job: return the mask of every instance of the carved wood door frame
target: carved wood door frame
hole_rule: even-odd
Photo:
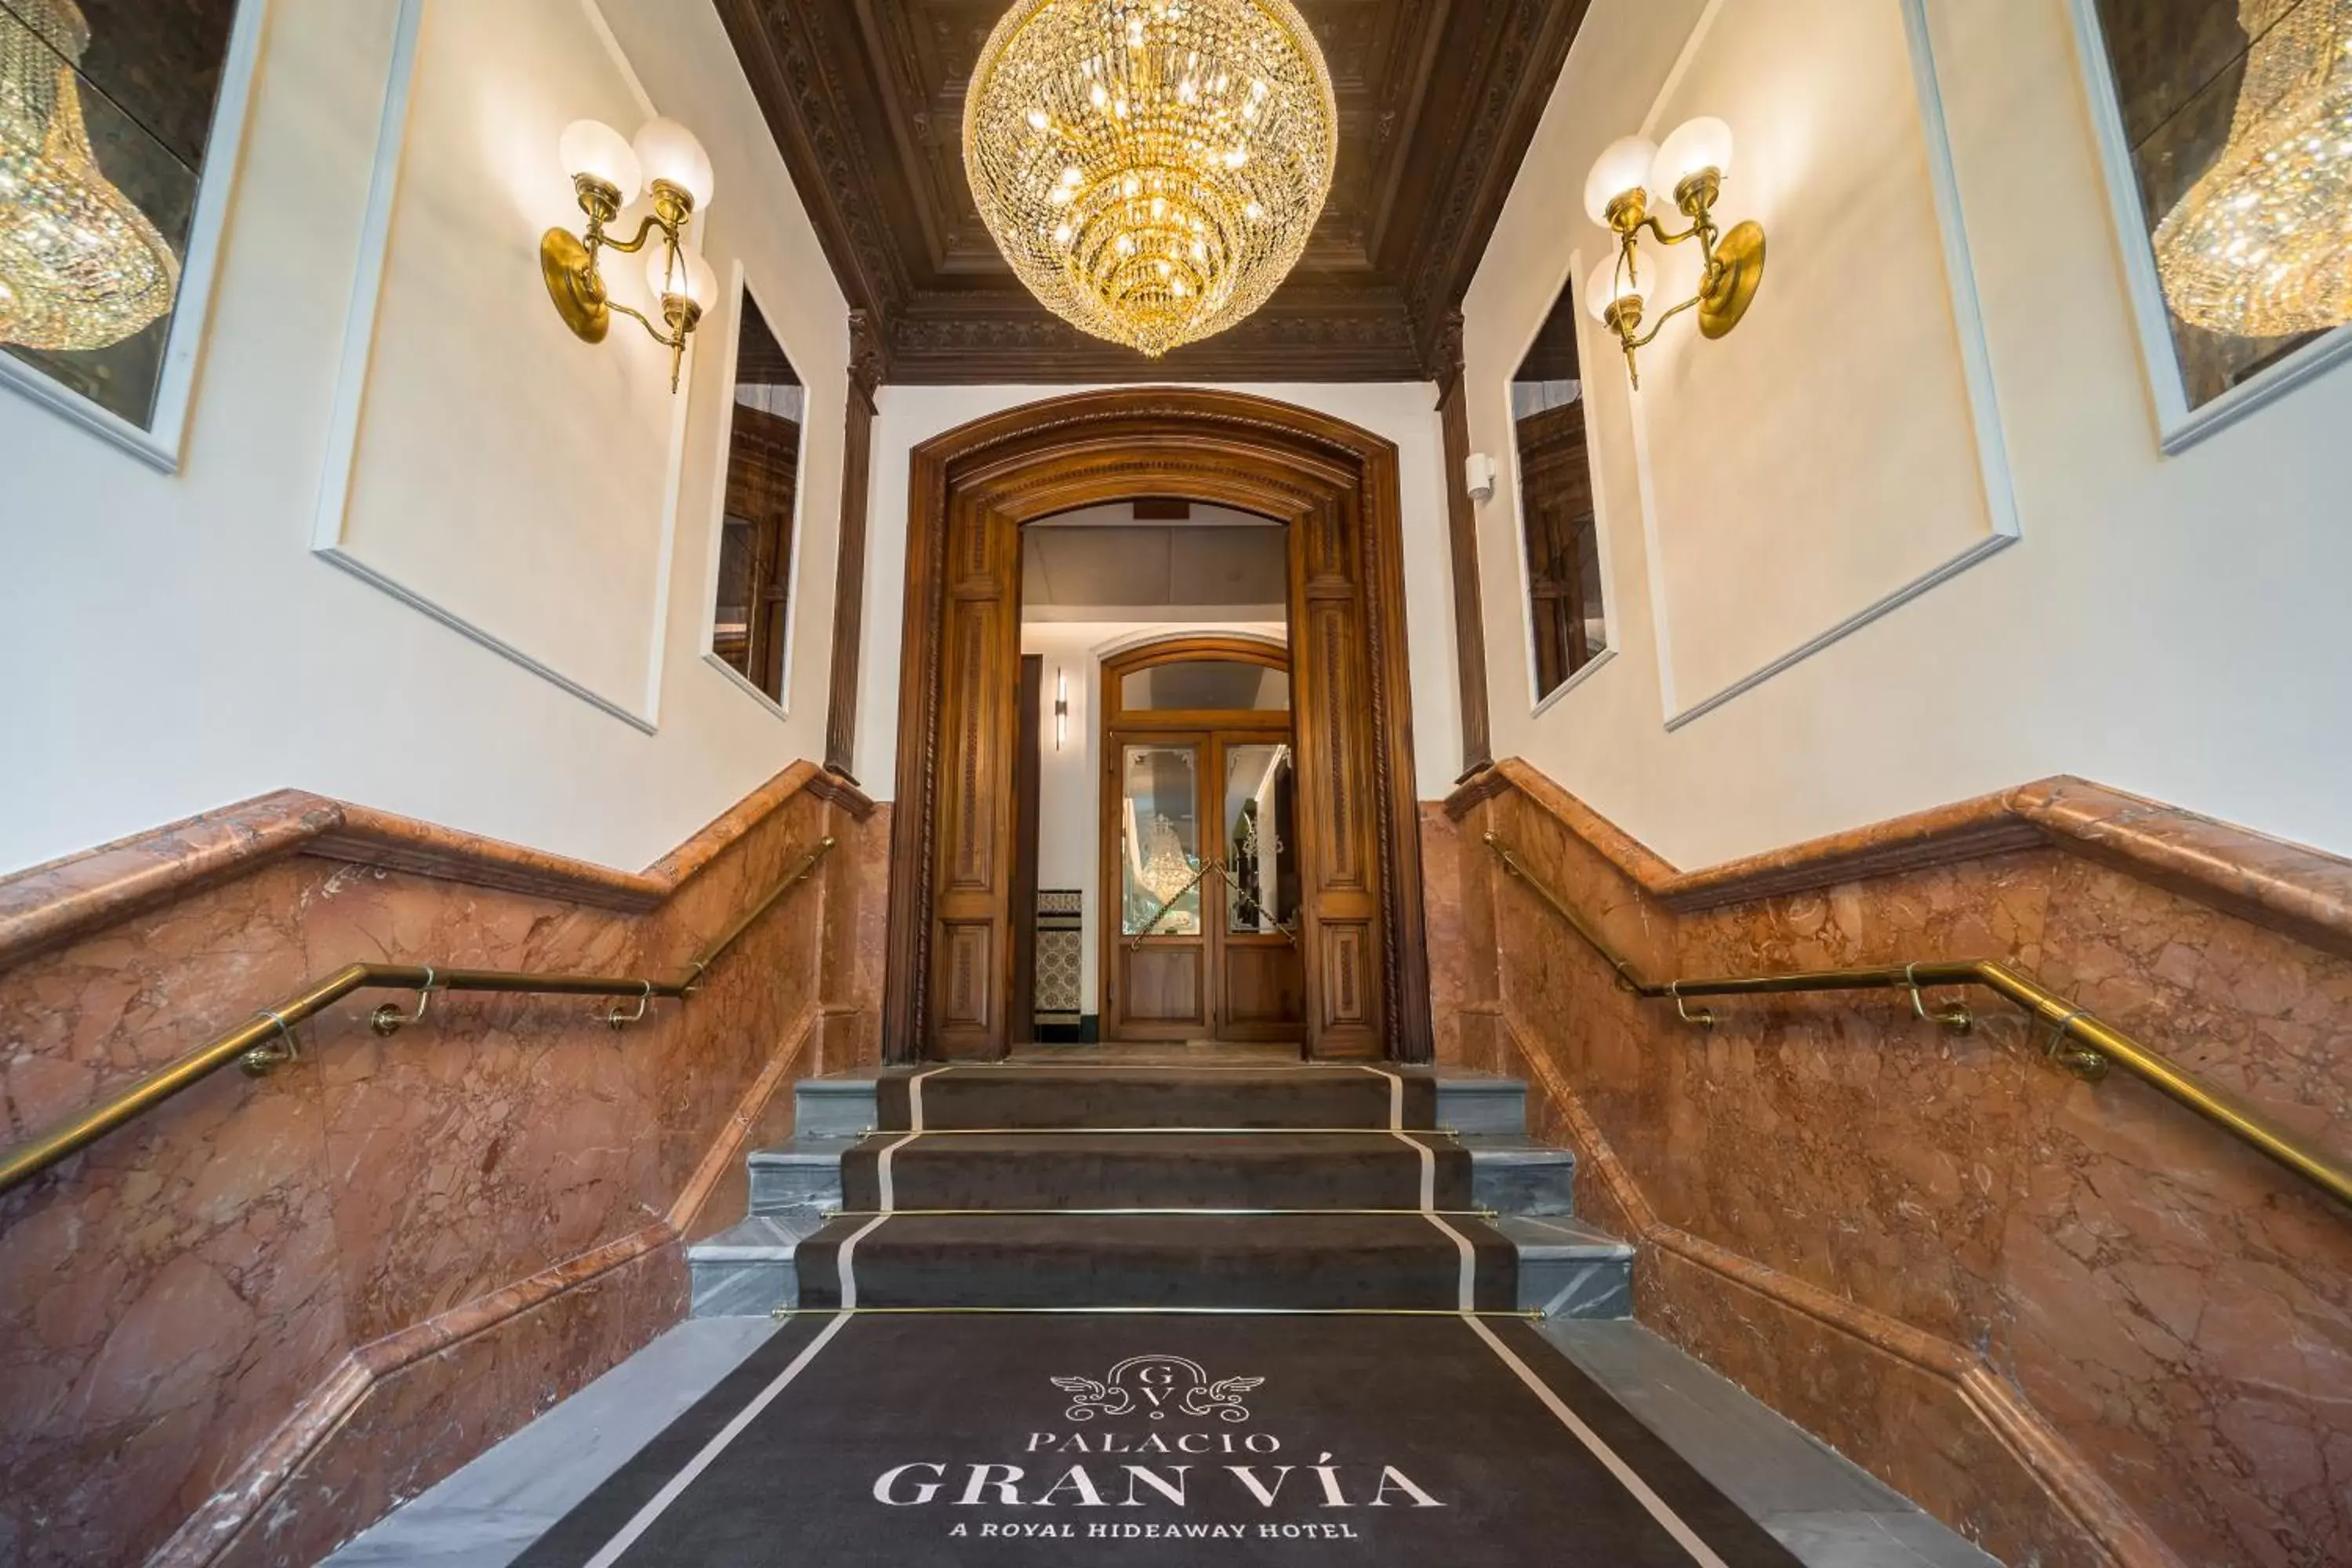
[[[1016,407],[947,432],[913,448],[884,1025],[886,1059],[987,1058],[1003,1055],[1009,1037],[1013,732],[1020,639],[1020,528],[1031,521],[1082,507],[1149,497],[1178,498],[1257,513],[1286,525],[1302,860],[1310,880],[1302,905],[1310,1047],[1320,1056],[1430,1059],[1431,1032],[1411,712],[1396,447],[1373,433],[1312,411],[1242,393],[1148,387],[1076,395]]]

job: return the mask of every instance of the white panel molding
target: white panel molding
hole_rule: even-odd
[[[696,344],[689,340],[687,372],[673,400],[656,563],[648,588],[652,605],[644,676],[634,702],[596,689],[364,559],[345,542],[344,531],[366,407],[366,393],[405,147],[426,0],[400,0],[359,248],[359,259],[330,410],[325,462],[310,543],[313,553],[589,704],[650,735],[658,729],[672,573]],[[593,0],[582,0],[583,13],[647,117],[656,111]]]
[[[2339,327],[2279,360],[2206,404],[2192,409],[2189,405],[2151,236],[2108,63],[2108,54],[2095,0],[2069,0],[2077,54],[2157,420],[2161,451],[2173,456],[2308,382],[2352,354],[2352,325]]]
[[[243,0],[233,21],[182,268],[178,293],[160,369],[152,427],[143,427],[51,379],[38,368],[11,355],[0,354],[0,385],[6,385],[166,474],[175,474],[182,464],[188,414],[205,342],[226,218],[241,166],[256,70],[266,31],[267,0]]]
[[[2017,542],[2022,530],[1950,137],[1925,0],[1895,0],[1902,12],[1948,283],[1990,532],[1785,653],[1685,706],[1681,703],[1675,676],[1673,638],[1661,566],[1664,558],[1643,398],[1629,395],[1644,538],[1647,548],[1664,728],[1672,731],[1726,704]],[[1723,4],[1715,0],[1695,27],[1693,37],[1644,122],[1654,128],[1668,91],[1682,74]]]

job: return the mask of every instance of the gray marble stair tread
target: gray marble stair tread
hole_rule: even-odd
[[[840,1137],[822,1136],[797,1136],[784,1143],[751,1152],[747,1158],[752,1166],[811,1164],[830,1166],[837,1164],[844,1151],[860,1140],[854,1134]]]
[[[502,1568],[733,1370],[778,1327],[762,1316],[691,1320],[673,1329],[515,1434],[395,1510],[325,1560],[330,1568],[370,1568],[396,1563],[412,1568]]]
[[[1710,1368],[1632,1321],[1555,1319],[1538,1331],[1811,1568],[2000,1568],[1997,1560]]]
[[[1631,1243],[1567,1217],[1504,1215],[1494,1222],[1495,1228],[1516,1245],[1521,1258],[1591,1258],[1631,1259],[1636,1253]]]
[[[754,1215],[689,1247],[688,1258],[694,1261],[760,1260],[791,1257],[796,1245],[823,1226],[825,1219],[815,1208],[804,1206]]]

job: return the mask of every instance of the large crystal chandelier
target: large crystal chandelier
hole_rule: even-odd
[[[981,56],[966,95],[964,162],[980,213],[1020,279],[1045,305],[1078,328],[1153,356],[1232,326],[1260,306],[1298,259],[1328,191],[1336,142],[1336,108],[1328,69],[1307,27],[1290,0],[1019,0],[1000,21]]]
[[[2352,0],[2241,0],[2239,18],[2252,43],[2228,142],[2218,159],[2158,226],[2154,239],[2168,300],[2182,320],[2221,333],[2260,339],[2323,331],[2352,321]]]
[[[75,69],[89,40],[89,26],[72,0],[8,0],[0,8],[0,341],[44,350],[83,351],[108,347],[143,329],[171,309],[179,279],[179,262],[153,224],[98,168],[84,122]]]

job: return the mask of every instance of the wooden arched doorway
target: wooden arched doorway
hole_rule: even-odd
[[[1181,388],[1139,388],[1076,395],[1013,408],[935,437],[913,450],[884,1031],[887,1060],[994,1058],[1007,1049],[1022,527],[1082,507],[1144,498],[1174,498],[1256,513],[1286,524],[1302,885],[1298,935],[1305,962],[1307,1047],[1318,1057],[1429,1059],[1430,1026],[1414,783],[1396,448],[1381,437],[1318,413],[1245,394]]]

